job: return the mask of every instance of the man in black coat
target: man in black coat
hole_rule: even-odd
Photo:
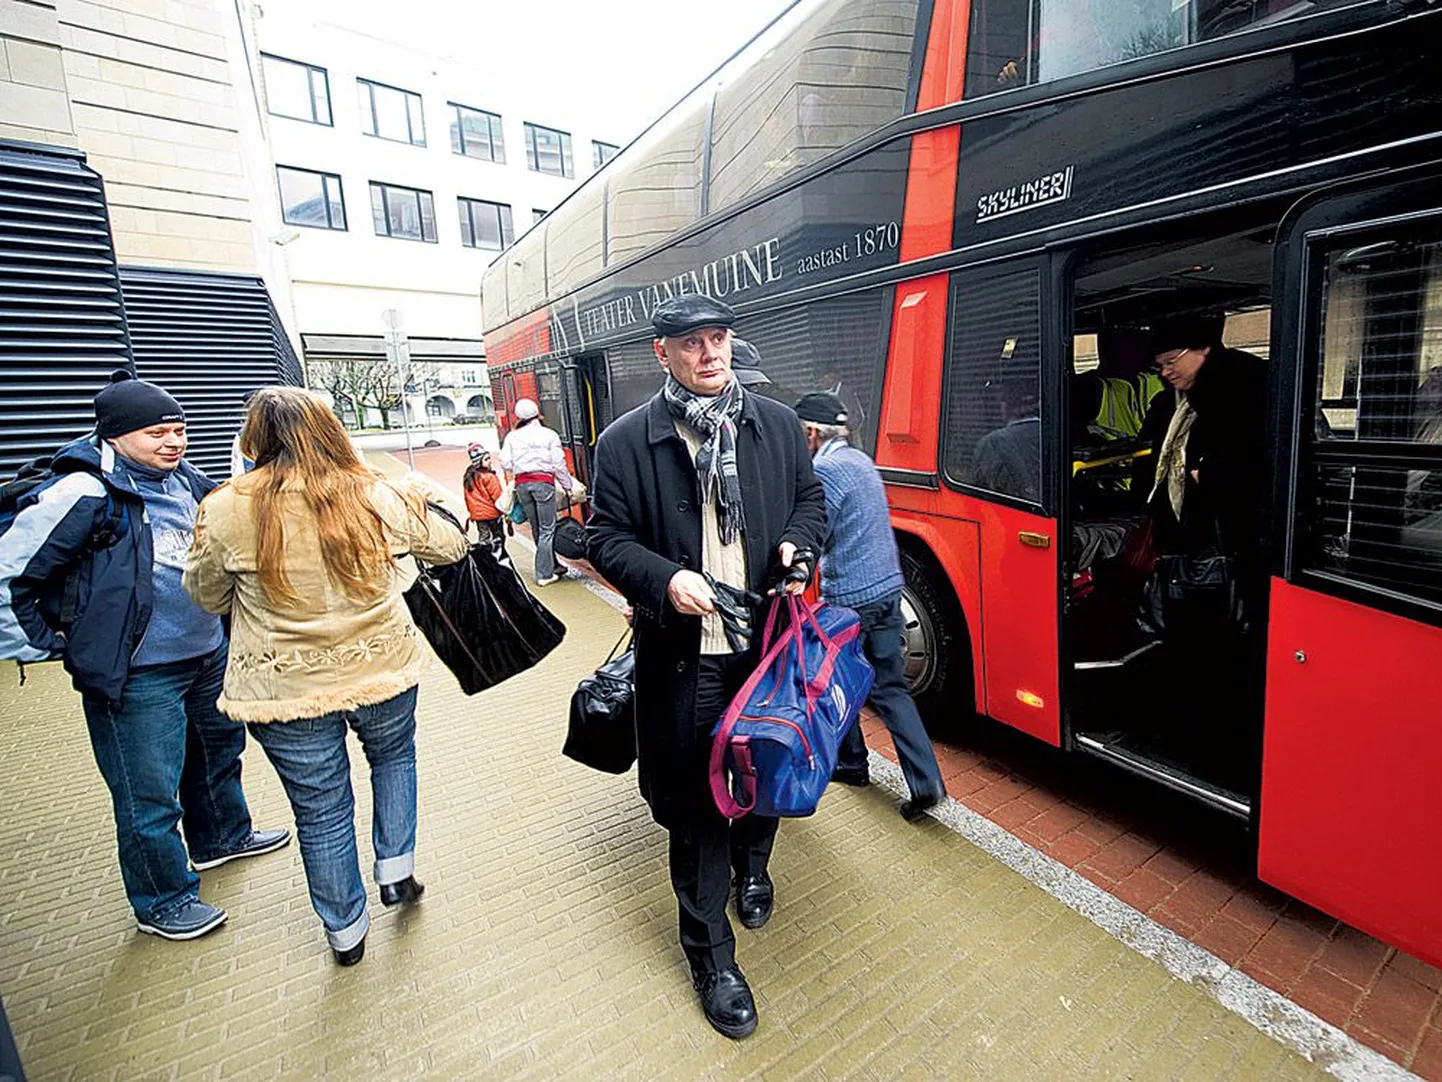
[[[730,823],[718,813],[710,796],[708,765],[712,729],[759,659],[753,647],[736,650],[725,633],[708,579],[759,592],[781,580],[799,552],[819,552],[825,537],[825,500],[795,416],[787,406],[743,389],[731,369],[732,308],[705,296],[691,295],[665,301],[653,311],[657,359],[668,374],[661,392],[609,425],[597,443],[592,517],[588,529],[590,562],[618,588],[634,608],[639,786],[656,822],[670,830],[670,871],[679,906],[680,937],[706,1017],[717,1030],[734,1039],[753,1033],[757,1020],[751,992],[735,961],[734,938],[725,911],[734,872],[738,915],[746,927],[760,927],[770,917],[775,892],[766,870],[778,820],[752,816]]]

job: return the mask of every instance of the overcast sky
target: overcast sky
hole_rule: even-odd
[[[410,0],[264,0],[271,5],[305,4],[321,18],[471,68],[487,80],[498,78],[525,88],[524,95],[540,121],[544,111],[555,110],[557,125],[576,120],[624,145],[790,4],[790,0],[725,0],[716,4],[673,0]]]

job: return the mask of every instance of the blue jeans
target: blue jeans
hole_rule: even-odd
[[[553,547],[556,519],[556,498],[554,485],[549,483],[527,482],[516,485],[516,494],[531,527],[536,546],[535,575],[538,582],[553,577],[556,567]]]
[[[241,754],[245,745],[245,727],[223,716],[216,707],[226,667],[228,648],[224,645],[206,656],[131,670],[117,711],[97,697],[84,696],[83,705],[95,758],[112,797],[122,875],[129,900],[139,919],[157,918],[198,896],[199,878],[190,868],[188,854],[201,862],[236,850],[251,832],[251,820],[241,783]]]
[[[943,794],[944,785],[934,750],[905,682],[903,650],[903,626],[899,593],[874,603],[857,607],[861,622],[861,641],[864,653],[875,669],[875,677],[868,700],[881,716],[893,739],[905,780],[913,799]],[[838,757],[838,768],[863,771],[867,767],[866,746],[859,718],[843,740]]]
[[[252,723],[249,727],[279,775],[292,806],[312,905],[325,927],[331,947],[347,951],[364,937],[369,927],[365,889],[359,868],[354,821],[354,802],[346,740],[348,726],[356,731],[372,771],[374,874],[378,884],[398,883],[413,874],[417,813],[416,758],[414,740],[417,689],[413,687],[382,703],[290,722]]]

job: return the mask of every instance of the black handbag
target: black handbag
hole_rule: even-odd
[[[587,558],[587,550],[585,530],[581,523],[567,514],[557,517],[553,539],[553,547],[556,554],[568,560],[581,560]],[[568,495],[565,511],[569,511],[571,503]]]
[[[1179,633],[1203,635],[1243,625],[1243,615],[1234,557],[1225,554],[1216,546],[1194,554],[1164,554],[1157,557],[1153,571],[1144,589],[1137,623],[1144,633],[1162,638]]]
[[[581,680],[571,699],[567,736],[562,751],[564,755],[582,764],[607,773],[624,774],[636,760],[634,675],[635,667],[634,643],[630,643],[618,656],[617,651],[629,635],[629,630],[617,643],[606,660],[593,674]]]
[[[451,565],[431,566],[419,561],[420,575],[404,596],[415,623],[445,665],[453,672],[467,696],[487,689],[535,665],[561,643],[566,629],[525,587],[509,560],[502,564],[489,544],[473,544],[467,557]]]

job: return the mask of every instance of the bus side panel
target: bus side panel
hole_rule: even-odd
[[[958,600],[969,631],[972,648],[973,686],[976,712],[987,714],[986,689],[982,650],[980,543],[977,523],[938,517],[927,513],[931,508],[925,505],[937,498],[933,494],[897,486],[887,486],[894,528],[917,538],[937,558]]]
[[[1270,611],[1258,869],[1260,878],[1431,963],[1442,966],[1442,702],[1442,630],[1275,580]]]
[[[944,274],[897,284],[875,461],[879,467],[934,473],[937,467],[939,409],[942,393],[942,359],[945,353],[948,277]]]

